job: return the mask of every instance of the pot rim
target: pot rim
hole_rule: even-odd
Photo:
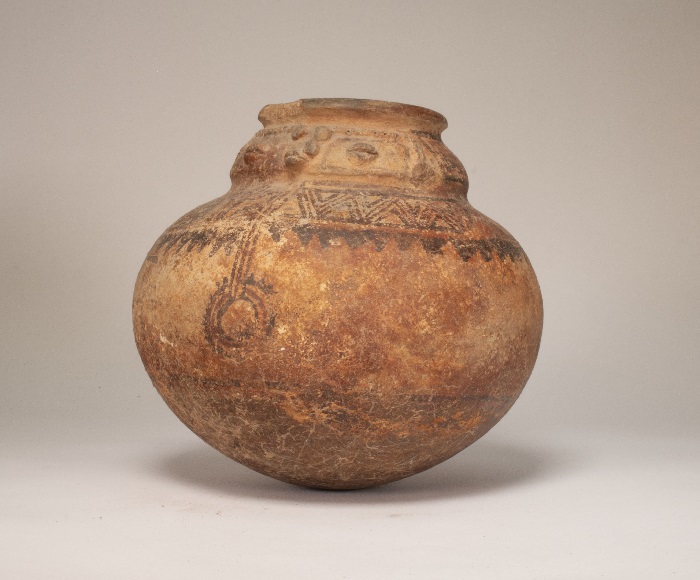
[[[332,121],[340,125],[343,121],[367,123],[381,123],[439,134],[447,127],[447,120],[442,114],[424,107],[402,103],[378,100],[347,98],[309,98],[287,103],[266,105],[260,112],[258,118],[264,127],[309,121],[325,122]]]

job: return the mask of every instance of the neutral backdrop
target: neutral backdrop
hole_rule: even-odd
[[[1,2],[0,21],[0,578],[37,578],[533,578],[700,578],[700,510],[700,322],[700,2],[619,2],[296,1],[290,2]],[[251,472],[213,451],[181,425],[152,388],[132,339],[130,312],[133,283],[146,252],[163,229],[188,210],[228,190],[228,171],[239,148],[258,130],[257,112],[264,105],[308,97],[373,98],[427,106],[444,114],[451,125],[443,137],[470,173],[472,204],[508,228],[526,249],[539,276],[545,304],[544,336],[537,366],[518,404],[485,438],[441,466],[398,483],[363,492],[331,493],[299,489]]]

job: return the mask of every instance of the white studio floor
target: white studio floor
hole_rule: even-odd
[[[4,546],[0,566],[1,578],[121,578],[278,578],[361,579],[412,578],[624,579],[697,578],[700,568],[697,491],[700,481],[698,441],[580,432],[515,436],[498,427],[470,448],[437,468],[395,484],[358,492],[322,492],[298,488],[258,475],[215,452],[181,426],[173,427],[166,437],[84,442],[56,441],[53,446],[26,443],[0,447],[0,545]]]

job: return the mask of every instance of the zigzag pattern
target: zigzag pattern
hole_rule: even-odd
[[[323,247],[328,247],[335,240],[342,238],[353,249],[367,243],[373,244],[377,251],[382,251],[390,240],[394,240],[402,251],[407,249],[414,243],[419,242],[427,253],[440,253],[449,241],[465,263],[477,254],[487,262],[496,257],[515,261],[522,258],[522,250],[516,242],[498,238],[480,239],[475,240],[461,239],[458,235],[467,232],[471,225],[471,216],[455,207],[455,200],[414,196],[401,191],[348,190],[344,188],[316,184],[302,188],[297,197],[301,216],[309,222],[292,227],[304,246],[316,237]],[[420,234],[421,230],[432,235]]]
[[[458,232],[464,231],[470,224],[467,216],[454,211],[454,201],[443,199],[430,199],[429,205],[424,198],[396,193],[389,195],[384,193],[311,188],[307,186],[298,195],[299,207],[303,218],[314,220],[349,223],[360,225],[406,228],[435,231]]]

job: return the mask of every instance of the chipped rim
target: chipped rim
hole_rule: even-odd
[[[401,103],[377,100],[345,98],[314,98],[302,99],[288,103],[267,105],[260,111],[258,118],[264,127],[306,120],[325,120],[343,116],[357,120],[371,121],[376,120],[383,120],[387,122],[395,122],[433,133],[441,133],[447,126],[447,120],[443,115],[433,110],[419,106]]]

